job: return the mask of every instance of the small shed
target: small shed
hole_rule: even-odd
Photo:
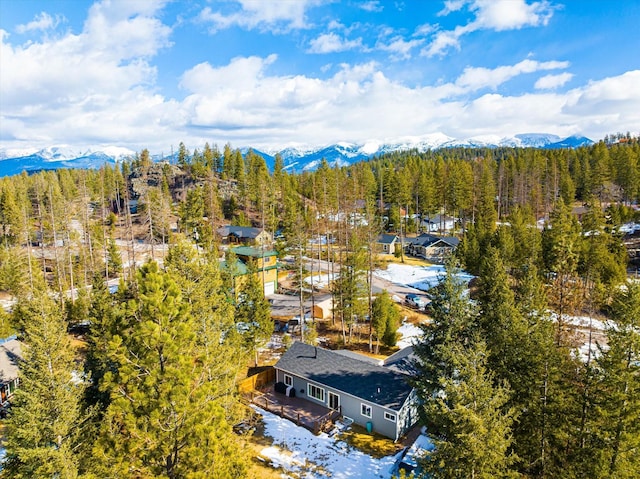
[[[379,245],[379,250],[384,254],[394,254],[396,250],[399,239],[397,235],[391,234],[383,234],[378,237],[377,242],[378,247]]]

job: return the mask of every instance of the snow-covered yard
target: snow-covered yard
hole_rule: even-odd
[[[336,479],[387,479],[391,477],[392,470],[399,455],[388,456],[377,459],[351,447],[347,444],[333,436],[323,433],[317,436],[305,429],[297,426],[291,422],[278,416],[254,406],[254,408],[263,418],[265,430],[264,435],[273,439],[273,444],[261,450],[260,457],[269,461],[275,467],[281,467],[285,473],[295,474],[295,477],[310,479],[330,477]]]
[[[415,266],[405,264],[389,263],[386,270],[375,270],[374,275],[380,278],[402,286],[407,286],[424,291],[426,291],[437,285],[445,275],[445,266],[441,265]],[[466,272],[461,271],[457,277],[466,283],[474,277]]]
[[[374,276],[400,286],[408,286],[419,290],[426,291],[439,283],[445,274],[445,267],[442,265],[432,265],[418,266],[405,264],[389,263],[386,269],[380,269],[373,272]],[[338,278],[339,274],[315,273],[305,278],[306,283],[320,289],[328,289],[330,282]],[[474,278],[473,276],[463,271],[457,275],[462,281],[467,282]]]

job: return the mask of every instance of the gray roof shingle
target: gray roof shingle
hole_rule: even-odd
[[[402,406],[412,390],[407,380],[407,376],[384,366],[379,366],[370,362],[343,355],[324,349],[299,342],[294,342],[277,363],[275,367],[297,376],[307,379],[390,409],[398,411]]]

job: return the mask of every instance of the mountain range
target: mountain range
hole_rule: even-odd
[[[253,148],[254,153],[263,156],[269,168],[273,168],[276,154],[281,154],[286,170],[293,171],[314,170],[324,158],[332,166],[344,166],[395,151],[417,150],[421,152],[445,148],[464,147],[471,148],[526,147],[546,149],[573,148],[591,145],[594,141],[582,136],[572,136],[563,139],[556,135],[535,133],[527,134],[520,134],[510,137],[502,137],[490,135],[458,140],[440,133],[416,137],[407,137],[391,141],[371,141],[361,144],[346,143],[342,142],[319,148],[297,148],[291,147],[280,150],[261,151]],[[30,173],[45,170],[64,168],[97,168],[106,163],[114,164],[122,160],[135,155],[135,151],[116,146],[79,149],[67,146],[53,146],[42,149],[20,150],[5,148],[0,148],[0,176],[7,176],[19,174],[23,171]],[[174,162],[177,155],[172,156],[160,155],[152,155],[153,161],[166,160]],[[250,148],[239,148],[244,155]]]

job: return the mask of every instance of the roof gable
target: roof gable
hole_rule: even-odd
[[[218,229],[219,234],[224,237],[230,236],[234,236],[238,238],[249,239],[256,239],[263,231],[262,229],[253,227],[239,226],[231,225],[227,225]]]
[[[413,243],[416,246],[428,247],[432,247],[441,242],[445,246],[456,247],[459,243],[459,239],[455,237],[449,236],[446,237],[442,236],[438,236],[427,234],[423,234],[418,236]]]
[[[407,380],[407,376],[392,369],[331,351],[296,341],[283,355],[274,367],[295,375],[343,392],[375,404],[394,410],[399,410],[412,390]]]
[[[277,256],[277,252],[273,250],[270,250],[245,246],[240,246],[238,247],[232,248],[233,252],[238,256],[258,258],[266,257]]]
[[[378,237],[378,243],[385,244],[392,244],[399,240],[398,239],[397,235],[385,234],[383,234]]]

